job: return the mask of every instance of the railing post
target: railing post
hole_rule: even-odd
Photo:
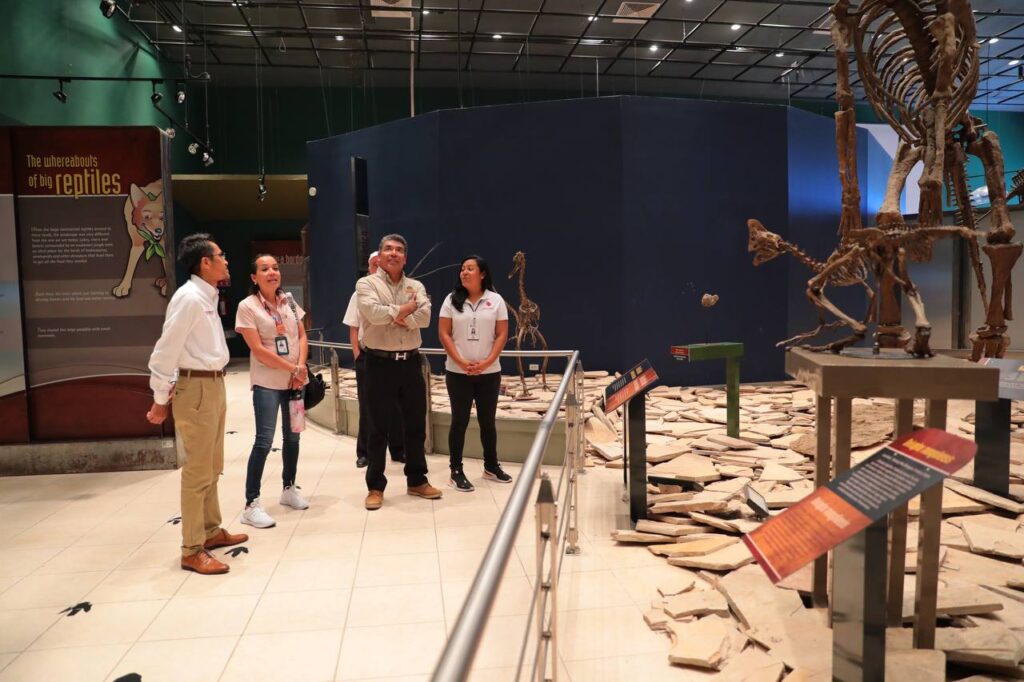
[[[564,552],[568,555],[575,555],[580,553],[578,542],[577,485],[578,461],[582,454],[577,436],[579,423],[582,417],[582,399],[583,395],[577,382],[575,366],[572,379],[568,384],[568,389],[566,399],[566,453],[563,465],[563,475],[568,475],[568,485],[566,495],[569,516],[566,537],[567,546]]]
[[[426,396],[425,421],[425,439],[424,450],[426,454],[434,454],[433,447],[433,423],[432,390],[431,386],[432,380],[432,375],[430,365],[426,355],[421,354],[421,369],[424,380]]]
[[[340,376],[338,355],[336,349],[331,349],[331,385],[334,396],[335,428],[335,433],[341,433],[348,430],[342,428],[341,413],[342,415],[342,401],[340,393]]]
[[[538,603],[534,606],[537,615],[538,651],[538,662],[536,666],[536,682],[556,682],[558,669],[557,652],[557,583],[558,579],[556,507],[552,485],[549,477],[545,472],[541,477],[536,506],[537,546],[537,568],[536,579],[541,588],[536,592]],[[551,665],[551,676],[547,675],[549,661]],[[545,568],[546,558],[548,563],[547,572]]]

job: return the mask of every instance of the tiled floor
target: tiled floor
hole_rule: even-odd
[[[303,513],[278,506],[279,453],[271,453],[264,479],[264,502],[278,526],[261,531],[240,525],[246,461],[254,432],[247,374],[230,373],[226,467],[219,490],[226,526],[250,533],[249,552],[225,559],[232,567],[227,576],[199,576],[178,569],[180,526],[169,522],[177,515],[180,474],[175,471],[0,478],[0,680],[100,682],[138,672],[144,682],[228,681],[428,680],[512,487],[482,480],[480,461],[467,460],[466,470],[478,490],[466,495],[446,488],[443,500],[432,502],[406,496],[399,465],[389,464],[391,482],[381,511],[365,512],[363,472],[354,467],[354,441],[314,427],[303,434],[298,481],[313,506]],[[582,682],[625,679],[672,680],[697,676],[667,665],[667,641],[648,630],[641,619],[658,583],[675,570],[642,549],[615,547],[608,539],[609,530],[624,525],[621,472],[591,469],[581,480],[582,556],[565,557],[559,592],[558,640],[561,679]],[[535,560],[532,511],[528,511],[475,665],[473,679],[491,682],[512,678],[530,608]],[[446,459],[430,457],[432,483],[445,484]],[[86,600],[92,609],[69,616],[61,611]]]

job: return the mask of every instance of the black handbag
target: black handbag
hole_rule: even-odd
[[[308,410],[314,407],[324,400],[326,392],[326,383],[320,374],[313,374],[307,362],[306,366],[308,377],[308,382],[304,388],[303,396],[304,408]],[[287,294],[289,305],[295,317],[297,324],[301,324],[297,315],[296,305],[291,294]]]
[[[320,374],[313,374],[307,363],[308,382],[304,389],[304,406],[307,411],[320,403],[324,399],[326,391],[326,383]]]

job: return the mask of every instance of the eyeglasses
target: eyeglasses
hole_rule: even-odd
[[[222,260],[226,260],[226,253],[225,251],[221,251],[218,253],[211,254],[210,259],[218,257],[222,259]]]

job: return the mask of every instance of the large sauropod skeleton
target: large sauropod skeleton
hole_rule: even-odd
[[[971,335],[973,359],[1002,356],[1009,344],[1006,321],[1012,319],[1010,273],[1024,246],[1013,240],[1015,232],[1009,217],[1001,148],[997,135],[967,111],[976,94],[979,76],[979,51],[973,14],[968,0],[864,0],[853,10],[850,0],[838,0],[831,8],[837,68],[836,138],[842,191],[838,246],[825,262],[817,262],[755,221],[748,221],[749,251],[755,253],[755,266],[787,251],[805,263],[815,274],[808,282],[807,296],[819,311],[820,326],[779,343],[788,346],[804,341],[831,327],[848,326],[852,334],[838,341],[809,349],[837,351],[864,338],[870,322],[879,322],[874,337],[877,347],[904,348],[914,356],[930,356],[930,327],[920,295],[909,276],[906,260],[929,261],[934,240],[946,237],[964,238],[986,312],[985,323]],[[875,227],[862,226],[857,170],[854,98],[850,84],[849,51],[852,44],[865,94],[877,115],[892,127],[900,139]],[[979,158],[984,168],[991,207],[991,225],[982,248],[990,262],[992,289],[989,296],[980,259],[976,219],[971,208],[965,167],[968,154]],[[829,301],[824,290],[827,285],[861,284],[867,290],[869,309],[863,320],[856,320]],[[900,210],[899,200],[911,170],[919,161],[923,163],[917,224],[907,225]],[[903,293],[916,315],[913,339],[902,325],[899,291]],[[957,226],[943,226],[943,187],[956,209]]]

